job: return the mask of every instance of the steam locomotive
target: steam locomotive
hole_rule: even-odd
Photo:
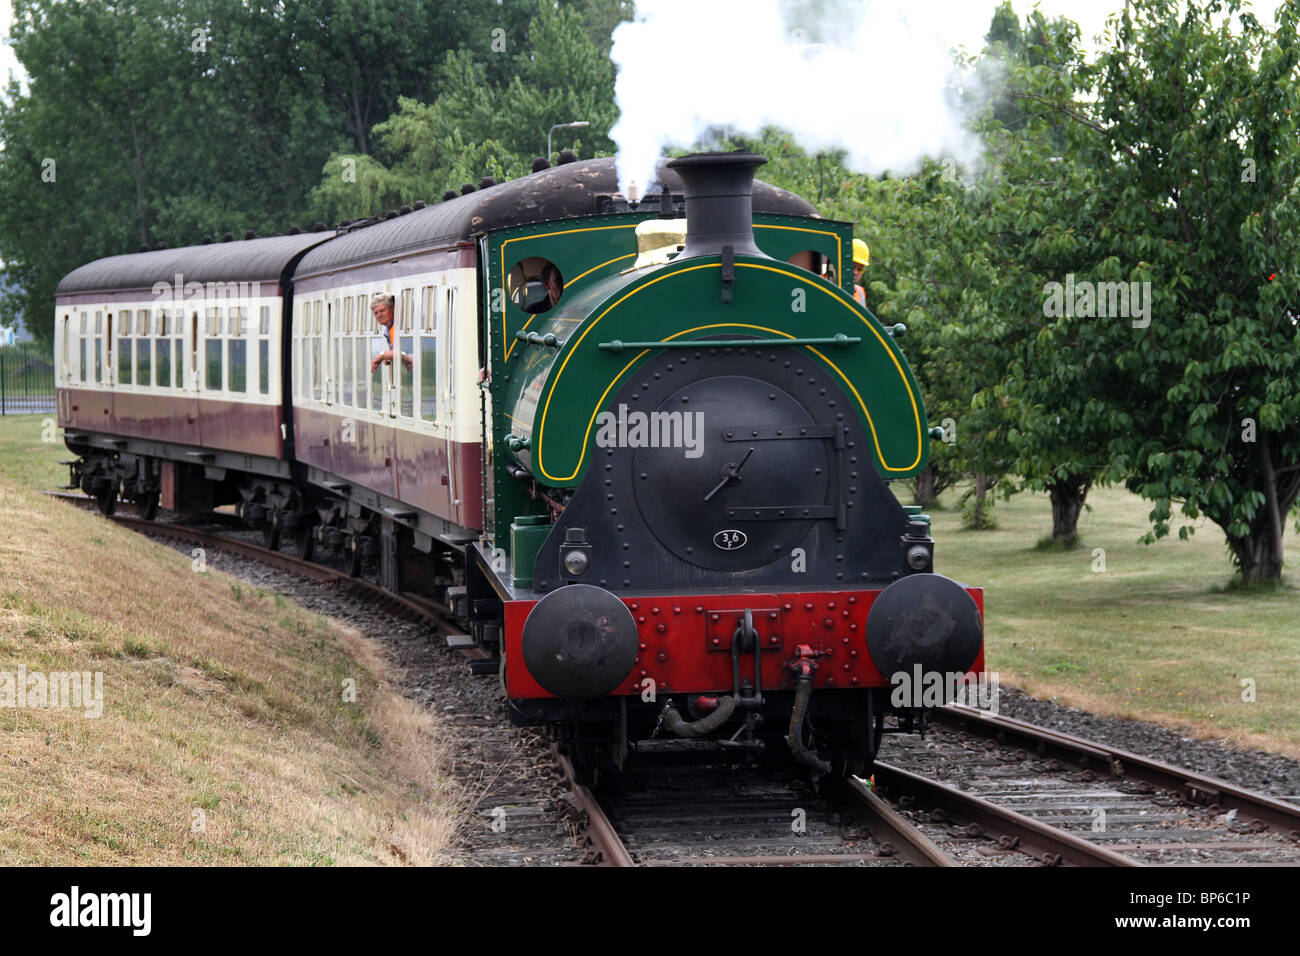
[[[72,480],[111,513],[118,500],[194,513],[230,504],[273,547],[340,552],[353,574],[372,573],[391,591],[420,593],[445,604],[466,630],[449,642],[485,649],[473,671],[498,675],[515,722],[548,727],[584,775],[621,768],[631,751],[684,740],[745,755],[788,751],[817,775],[867,770],[880,745],[886,712],[915,716],[916,705],[891,696],[891,678],[902,671],[966,675],[983,670],[982,593],[935,573],[928,517],[898,502],[886,484],[924,468],[930,439],[918,387],[890,329],[851,297],[851,225],[822,219],[803,199],[754,179],[761,156],[704,153],[661,163],[646,198],[633,202],[619,192],[612,159],[581,160],[338,228],[110,257],[72,271],[56,290],[58,417],[73,455]],[[375,363],[377,331],[368,306],[376,292],[394,297],[393,361]]]

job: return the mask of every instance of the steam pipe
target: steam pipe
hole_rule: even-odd
[[[662,716],[663,723],[677,736],[685,738],[695,738],[707,736],[717,730],[730,718],[736,707],[736,702],[733,696],[724,696],[718,700],[717,708],[707,716],[695,721],[688,721],[679,714],[670,700],[666,702]]]
[[[815,772],[828,775],[832,768],[828,762],[822,760],[804,746],[802,739],[802,733],[813,688],[814,671],[810,666],[801,670],[798,675],[798,680],[788,733],[786,739],[796,760]]]

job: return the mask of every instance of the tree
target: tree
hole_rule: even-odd
[[[1236,3],[1140,0],[1115,25],[1115,40],[1085,82],[1096,102],[1069,110],[1090,164],[1101,170],[1094,207],[1102,223],[1094,275],[1100,280],[1126,283],[1150,305],[1138,319],[1062,317],[1058,333],[1086,342],[1115,372],[1097,395],[1110,430],[1111,475],[1154,503],[1149,541],[1167,535],[1174,502],[1189,519],[1204,515],[1224,529],[1233,561],[1245,582],[1276,581],[1282,572],[1285,522],[1300,493],[1300,250],[1294,241],[1300,227],[1300,43],[1295,5],[1280,8],[1277,29],[1270,34]]]
[[[545,1],[536,5],[524,42],[510,57],[466,48],[446,53],[431,84],[439,91],[432,103],[402,96],[394,113],[374,128],[375,160],[350,152],[329,156],[313,196],[315,212],[326,219],[369,215],[415,198],[437,199],[445,190],[476,183],[486,174],[499,179],[526,174],[531,159],[545,151],[546,133],[553,123],[584,119],[592,125],[566,141],[587,155],[613,151],[608,132],[617,117],[613,96],[614,71],[611,62],[588,32],[588,17],[599,16],[603,22],[622,12],[622,5],[595,0],[588,3],[561,7]],[[346,168],[355,173],[355,179],[341,175]]]

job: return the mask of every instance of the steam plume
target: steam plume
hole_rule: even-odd
[[[612,57],[618,68],[616,95],[621,115],[611,134],[618,146],[618,173],[624,191],[634,181],[642,192],[653,177],[654,164],[665,146],[693,147],[712,130],[725,126],[731,133],[753,135],[770,125],[787,130],[806,150],[844,149],[848,167],[863,173],[908,172],[924,156],[949,155],[968,162],[977,150],[951,100],[948,82],[953,71],[952,44],[940,34],[970,23],[972,6],[986,23],[989,11],[967,0],[866,0],[637,0],[635,18],[614,31]]]

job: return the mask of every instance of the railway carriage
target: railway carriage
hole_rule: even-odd
[[[483,649],[474,672],[498,674],[515,720],[548,727],[584,773],[621,766],[629,750],[659,737],[683,738],[750,755],[787,747],[816,774],[864,768],[875,757],[886,711],[915,712],[890,700],[891,677],[902,669],[963,675],[982,669],[982,593],[935,574],[928,518],[897,503],[886,483],[924,468],[930,440],[918,388],[893,334],[851,298],[851,225],[824,220],[803,199],[753,179],[760,157],[704,153],[659,165],[655,189],[638,202],[620,195],[612,159],[569,163],[459,197],[323,232],[120,257],[86,265],[64,280],[57,299],[60,405],[77,483],[110,510],[119,493],[145,506],[197,511],[229,503],[275,547],[286,532],[304,556],[323,546],[341,552],[353,573],[374,572],[386,587],[443,602],[467,630],[451,642]],[[378,332],[368,306],[376,292],[394,296],[396,360],[371,368]]]
[[[323,232],[260,238],[110,257],[75,269],[57,286],[55,332],[57,411],[69,448],[78,455],[70,482],[98,498],[102,509],[111,513],[119,494],[153,512],[161,504],[170,509],[199,511],[240,500],[236,492],[242,476],[255,474],[289,481],[292,455],[284,388],[289,373],[284,367],[284,311],[292,297],[292,267],[306,250],[332,236]]]

